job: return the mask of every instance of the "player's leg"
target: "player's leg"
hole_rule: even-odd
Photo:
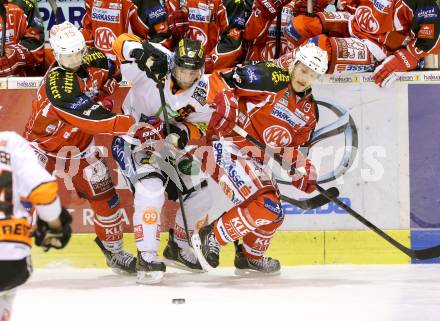
[[[94,226],[97,237],[95,241],[105,255],[107,264],[110,267],[117,273],[135,273],[136,262],[136,258],[129,253],[123,250],[123,217],[120,208],[120,200],[112,182],[109,169],[104,159],[102,159],[98,153],[90,157],[80,161],[78,174],[73,177],[72,181],[79,196],[88,200],[94,212]]]
[[[11,318],[13,302],[16,294],[17,287],[25,283],[30,276],[32,271],[32,267],[30,259],[30,256],[20,260],[5,260],[0,261],[0,321],[9,321]]]
[[[134,209],[133,218],[134,234],[138,253],[138,257],[136,269],[139,283],[148,284],[160,282],[166,269],[165,264],[158,259],[157,253],[160,241],[160,214],[165,201],[164,196],[164,178],[161,174],[160,170],[150,164],[151,152],[144,150],[132,151],[136,149],[131,145],[120,137],[116,137],[113,141],[112,146],[112,154],[126,182],[133,194],[133,205]]]
[[[174,228],[170,233],[169,240],[163,254],[168,261],[167,263],[176,267],[181,268],[195,272],[204,272],[188,243],[181,208],[179,207],[176,216]],[[184,206],[188,228],[190,238],[194,231],[199,229],[208,223],[208,212],[212,205],[212,198],[208,190],[206,181],[202,181],[199,187],[193,187],[186,191],[183,196],[184,202]],[[169,199],[172,194],[167,187],[167,189]],[[181,178],[187,186],[185,177]]]

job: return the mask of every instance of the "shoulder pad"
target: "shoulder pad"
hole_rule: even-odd
[[[53,105],[57,107],[75,109],[76,107],[70,105],[77,103],[77,99],[82,95],[79,80],[78,82],[78,77],[75,73],[65,70],[61,68],[55,68],[48,73],[46,80],[46,93],[49,100]],[[77,110],[81,108],[85,106],[78,106]]]
[[[87,47],[88,51],[86,55],[83,58],[83,63],[85,67],[92,67],[104,69],[108,70],[109,68],[108,59],[106,55],[96,48],[92,47]]]
[[[270,62],[261,62],[256,64],[248,65],[236,69],[232,77],[236,86],[245,89],[260,91],[277,92],[286,88],[290,82],[290,78],[287,71]]]

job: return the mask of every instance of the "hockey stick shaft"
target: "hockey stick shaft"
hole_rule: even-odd
[[[7,33],[6,26],[6,18],[7,20],[6,9],[5,4],[1,4],[0,7],[0,16],[2,20],[2,33],[1,40],[0,57],[3,57],[5,52],[6,38],[6,31]]]
[[[275,57],[273,58],[277,59],[280,57],[281,49],[281,30],[282,12],[283,8],[280,8],[282,9],[278,12],[276,22],[276,34],[275,53]]]
[[[388,242],[407,255],[412,258],[423,260],[431,259],[440,256],[440,245],[434,247],[416,250],[411,249],[405,246],[387,234],[364,217],[335,197],[331,195],[323,188],[317,184],[316,187],[318,191],[328,199],[332,201],[340,207],[347,211],[350,215],[369,228]],[[264,151],[266,146],[253,137],[249,135],[246,131],[236,125],[235,125],[233,129],[235,132],[252,143],[259,148]],[[277,161],[281,166],[282,162],[280,155],[271,155],[275,161]]]
[[[171,132],[170,129],[170,125],[169,123],[164,92],[163,85],[160,79],[157,82],[157,84],[160,96],[162,112],[163,112],[164,121],[166,130],[168,136]],[[176,189],[181,210],[184,227],[186,235],[187,241],[190,247],[192,247],[192,243],[191,238],[189,234],[189,232],[186,214],[184,208],[184,202],[182,194],[182,191],[177,187]],[[179,178],[180,179],[178,167],[176,162],[173,162],[173,166]]]
[[[58,7],[56,1],[57,0],[48,0],[50,6],[55,17],[56,24],[58,24],[62,23],[61,18],[58,13]]]

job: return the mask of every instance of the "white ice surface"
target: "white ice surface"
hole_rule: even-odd
[[[114,275],[110,270],[94,269],[55,268],[36,270],[27,284],[19,289],[14,305],[12,321],[117,321],[196,320],[253,321],[260,320],[333,321],[440,321],[440,265],[391,265],[351,266],[307,266],[283,268],[281,276],[261,278],[241,278],[234,275],[233,269],[223,268],[208,274],[192,274],[170,269],[160,285],[148,286],[135,284],[135,277]],[[184,298],[187,303],[180,305],[172,304],[172,298]]]

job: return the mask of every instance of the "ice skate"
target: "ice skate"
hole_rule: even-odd
[[[107,265],[111,268],[113,272],[123,275],[132,274],[136,273],[136,258],[129,253],[122,250],[118,252],[113,253],[106,249],[102,242],[96,236],[95,242],[99,247],[105,256]]]
[[[220,245],[215,238],[213,227],[213,223],[212,223],[201,228],[198,232],[193,234],[192,239],[193,246],[198,259],[202,267],[205,271],[209,271],[215,269],[219,264],[219,259]]]
[[[192,272],[204,272],[194,253],[190,248],[184,249],[180,248],[174,240],[174,234],[172,228],[169,231],[169,239],[163,253],[165,260],[166,265],[176,268]]]
[[[154,284],[158,283],[162,280],[163,276],[166,271],[166,267],[164,263],[160,261],[155,258],[150,261],[146,261],[142,256],[140,251],[139,253],[138,251],[136,268],[137,272],[137,283],[142,284]]]
[[[236,251],[234,262],[234,266],[236,267],[235,274],[241,276],[269,275],[278,275],[281,273],[281,269],[280,262],[276,259],[269,257],[264,257],[260,259],[254,259],[246,257],[242,249],[242,245],[239,245],[238,242],[234,242],[235,247]]]

